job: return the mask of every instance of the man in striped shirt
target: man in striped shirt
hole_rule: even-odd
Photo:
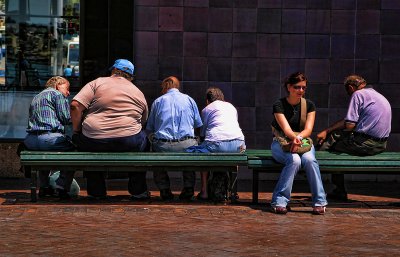
[[[62,77],[57,76],[49,79],[46,84],[44,90],[34,97],[30,105],[29,112],[29,118],[27,130],[27,135],[24,141],[26,148],[30,150],[38,150],[42,151],[47,150],[65,151],[72,150],[74,147],[70,140],[65,134],[65,125],[71,124],[69,105],[67,97],[69,96],[69,81]],[[60,198],[69,198],[68,194],[74,175],[74,171],[60,171],[60,175],[56,182],[56,190]],[[39,197],[50,196],[55,194],[54,189],[49,186],[49,178],[50,170],[39,172],[40,189],[39,190]]]

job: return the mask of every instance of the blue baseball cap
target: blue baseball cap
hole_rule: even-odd
[[[133,75],[134,71],[134,65],[129,61],[125,59],[117,59],[114,64],[110,69],[111,71],[114,68],[118,69],[122,71],[130,74]]]

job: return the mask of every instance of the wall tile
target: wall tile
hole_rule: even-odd
[[[342,83],[338,84],[331,84],[329,88],[329,108],[342,108],[346,110],[347,110],[348,105],[350,97],[348,96]],[[346,113],[345,111],[342,117],[343,118]],[[344,80],[344,76],[343,78],[342,82]]]
[[[281,37],[281,57],[284,58],[304,58],[305,54],[305,36],[304,34],[294,35],[283,34]]]
[[[304,72],[305,68],[305,59],[280,59],[281,63],[281,74],[280,72],[281,80],[279,81],[284,81],[285,78],[291,74],[295,72]],[[286,95],[286,93],[282,94],[280,95]]]
[[[255,94],[255,106],[258,107],[272,107],[273,103],[279,99],[281,95],[281,91],[283,87],[280,81],[264,81],[266,82],[262,82],[256,83]],[[267,114],[272,114],[272,109],[268,111],[269,113]]]
[[[282,7],[285,8],[306,8],[306,0],[283,0],[282,3]]]
[[[281,31],[281,10],[279,9],[258,9],[257,22],[257,32],[262,33],[280,33]]]
[[[400,122],[396,122],[395,120],[392,120],[391,128],[391,132],[394,133],[399,133],[400,131]],[[400,117],[400,108],[392,108],[392,117]]]
[[[332,33],[345,34],[353,34],[355,27],[355,18],[354,20],[355,11],[345,10],[333,10],[331,13],[331,20],[332,18],[331,25],[331,31]]]
[[[383,58],[390,58],[394,57],[396,58],[400,57],[400,35],[382,35],[381,39],[381,43],[382,53],[381,53]]]
[[[330,40],[331,40],[329,35],[306,35],[306,52],[305,54],[306,58],[329,58],[330,56]]]
[[[267,82],[271,81],[272,82],[280,82],[280,59],[258,59],[257,64],[257,81],[262,81]]]
[[[330,73],[331,71],[330,79],[331,83],[342,83],[345,77],[353,73],[355,73],[354,66],[355,66],[354,61],[353,59],[333,59],[332,61],[331,59],[331,64]]]
[[[330,33],[331,25],[331,14],[329,10],[307,10],[306,31],[308,33],[316,33],[321,34],[326,33]]]
[[[304,31],[306,27],[306,11],[303,9],[289,9],[285,10],[286,9],[282,10],[282,32],[285,33],[304,33]]]
[[[183,71],[183,80],[192,81],[207,81],[208,79],[207,70],[208,72],[207,62],[207,58],[201,57],[186,57],[188,58],[184,58]]]
[[[209,16],[208,31],[211,32],[232,32],[232,26],[233,28],[232,19],[232,9],[228,8],[210,8],[209,11]]]
[[[254,83],[242,82],[233,82],[232,85],[232,104],[237,107],[254,107],[255,105],[255,85]]]
[[[327,83],[328,80],[325,81],[320,83],[311,83],[313,82],[308,83],[307,88],[306,94],[306,98],[308,98],[312,101],[313,101],[317,108],[328,108],[329,100],[328,102],[329,96],[329,86]],[[309,78],[312,73],[306,73],[306,74]]]
[[[228,57],[232,55],[232,34],[228,33],[209,33],[208,36],[208,56],[214,57],[212,56]]]
[[[313,83],[315,82],[319,82],[326,83],[329,81],[330,71],[330,63],[329,59],[306,59],[305,62],[305,73],[308,79],[308,81]]]
[[[379,61],[378,59],[372,60],[374,59],[366,59],[362,60],[356,60],[355,63],[355,73],[358,74],[362,74],[362,78],[363,76],[368,82],[373,83],[377,83],[379,80]]]
[[[400,139],[400,134],[394,134],[399,132],[397,131],[393,131],[393,127],[392,129],[392,133],[390,135],[389,140],[388,138],[387,149],[385,150],[390,151],[399,151]]]
[[[381,47],[381,43],[380,36],[378,35],[358,35],[356,39],[356,48],[355,46],[356,54],[356,58],[379,58]]]
[[[307,9],[330,9],[331,7],[331,0],[307,0]]]
[[[184,6],[197,7],[208,7],[209,5],[209,1],[207,0],[184,0]]]
[[[183,29],[183,8],[181,7],[160,7],[159,12],[159,30],[162,31],[182,31]]]
[[[211,81],[223,81],[227,82],[231,81],[231,72],[232,62],[231,58],[208,58],[208,80]]]
[[[389,102],[392,108],[400,108],[400,101],[398,101],[398,100],[400,93],[400,84],[382,84],[378,87],[374,85],[374,88],[384,96]]]
[[[209,6],[212,7],[233,7],[233,1],[231,0],[209,0]]]
[[[169,76],[175,76],[180,80],[182,80],[182,66],[183,62],[182,57],[160,57],[159,60],[159,80],[162,80]]]
[[[220,82],[210,81],[209,83],[209,87],[217,87],[221,89],[224,95],[225,101],[232,102],[232,83],[230,82]]]
[[[234,7],[237,8],[256,8],[258,3],[258,0],[245,0],[247,1],[239,0],[235,0],[233,1],[234,3]]]
[[[200,113],[205,106],[205,96],[206,90],[208,87],[208,82],[200,82],[184,81],[182,84],[182,92],[188,95],[194,99],[197,104]]]
[[[162,6],[182,6],[183,4],[183,0],[159,0],[159,5]]]
[[[387,0],[381,0],[381,8],[384,9],[400,9],[400,3],[399,1]]]
[[[255,107],[244,107],[236,106],[238,113],[238,118],[241,129],[245,132],[253,132],[256,130],[255,127],[256,118],[255,113]],[[246,146],[248,142],[246,135],[245,134],[246,140]],[[249,141],[250,143],[250,139],[249,137]]]
[[[257,75],[257,64],[256,59],[252,58],[251,59],[245,58],[233,58],[232,65],[232,69],[231,80],[234,81],[256,81]]]
[[[257,57],[273,57],[277,58],[280,57],[280,35],[278,34],[258,34],[257,37]]]
[[[158,61],[158,57],[156,56],[135,56],[135,67],[136,79],[139,80],[157,80],[159,77],[158,71],[159,71]]]
[[[182,56],[183,54],[183,33],[181,32],[159,32],[159,54],[162,56]]]
[[[184,50],[184,56],[195,56],[199,57],[203,56],[207,56],[207,47],[208,43],[207,38],[207,33],[199,32],[184,32],[184,36],[183,34],[184,40],[183,44]]]
[[[135,33],[135,51],[136,55],[141,56],[158,56],[158,32],[143,32],[139,31]]]
[[[324,108],[320,106],[316,105],[316,114],[314,126],[313,131],[315,134],[318,133],[331,125],[329,122],[329,110],[328,108]],[[326,102],[328,102],[326,98]]]
[[[145,96],[149,109],[150,109],[152,104],[156,98],[158,98],[161,94],[161,87],[160,89],[161,82],[159,81],[149,80],[151,81],[141,80],[133,83],[142,91]]]
[[[400,10],[382,10],[381,13],[381,34],[400,34],[400,26],[394,26],[394,24],[398,24],[398,23],[400,19]]]
[[[358,10],[369,9],[379,10],[381,7],[381,0],[357,0],[357,8]]]
[[[332,0],[332,9],[354,9],[356,8],[356,4],[357,0]]]
[[[138,6],[158,6],[159,1],[157,0],[135,0],[135,5]]]
[[[353,35],[332,35],[331,40],[331,57],[334,58],[354,58],[354,44],[355,44]]]
[[[256,107],[256,130],[260,132],[271,131],[271,123],[273,119],[272,108],[272,106],[268,106],[270,107]],[[275,102],[278,98],[274,100]]]
[[[233,41],[232,56],[235,57],[255,57],[257,53],[257,41],[256,34],[252,33],[237,33],[233,34]]]
[[[382,59],[380,62],[380,83],[398,83],[400,80],[400,71],[399,73],[400,67],[400,58],[397,58],[393,59]]]
[[[248,146],[249,150],[250,148],[257,149],[270,149],[270,148],[272,141],[272,133],[271,131],[267,131],[265,132],[256,132],[255,135],[256,137],[254,141],[254,147]],[[247,142],[246,143],[247,145]]]
[[[188,7],[184,9],[184,30],[187,31],[207,31],[208,29],[208,8],[196,8]]]
[[[258,0],[258,8],[281,8],[282,6],[282,0]]]
[[[158,31],[159,22],[158,21],[158,7],[137,6],[136,8],[135,6],[135,24],[136,30],[139,30]]]
[[[357,22],[356,30],[357,34],[378,34],[380,29],[380,11],[376,10],[361,10],[357,12],[357,19],[356,24]]]
[[[256,32],[257,28],[257,11],[256,9],[236,8],[233,11],[233,32]]]

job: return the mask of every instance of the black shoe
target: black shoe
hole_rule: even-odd
[[[57,190],[57,194],[59,198],[59,199],[64,200],[70,200],[71,198],[72,197],[68,194],[69,192],[63,189],[57,189],[56,192]]]
[[[164,189],[160,190],[160,196],[163,201],[173,200],[174,198],[174,196],[169,188],[168,189]]]
[[[39,190],[39,197],[41,198],[46,197],[50,197],[55,196],[55,190],[51,187],[40,187]]]
[[[187,201],[191,200],[194,195],[194,191],[193,187],[185,187],[181,192],[179,196],[180,201],[181,200],[185,200]]]
[[[345,201],[349,201],[348,200],[347,192],[342,190],[335,189],[330,193],[327,194],[328,201],[329,200]]]

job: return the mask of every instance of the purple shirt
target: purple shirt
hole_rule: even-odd
[[[388,137],[391,131],[391,125],[392,113],[390,104],[386,98],[372,88],[368,87],[354,92],[351,97],[347,114],[345,118],[346,122],[356,123],[355,131],[369,135],[378,138],[383,138]]]

